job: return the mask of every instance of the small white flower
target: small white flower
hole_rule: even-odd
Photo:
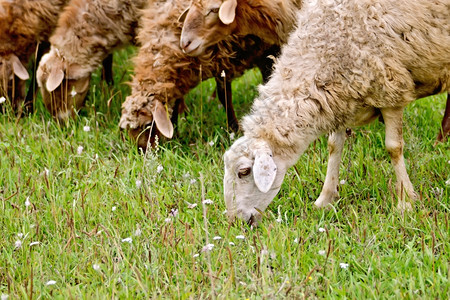
[[[113,212],[116,211],[117,207],[115,206],[113,206],[112,209]]]
[[[31,247],[32,246],[38,245],[41,243],[38,241],[34,241],[36,242],[32,242],[28,245]]]
[[[9,295],[5,294],[1,294],[1,295],[0,299],[3,300],[7,300],[9,297]],[[3,103],[1,101],[1,97],[0,99],[0,103]],[[4,98],[3,96],[2,98]]]
[[[296,237],[294,240],[294,243],[298,243],[299,241],[298,237],[297,239]]]
[[[231,134],[230,132],[230,137],[229,137],[232,142],[235,138],[235,134],[233,131]]]
[[[126,242],[131,244],[132,242],[132,238],[130,237],[128,237],[121,240],[124,244]]]
[[[193,255],[193,258],[199,257],[199,254],[197,253]]]
[[[196,179],[191,179],[190,182],[191,185],[195,184],[197,181]]]
[[[25,202],[25,206],[28,207],[32,204],[31,203],[29,200],[29,197],[27,197]]]
[[[236,243],[230,242],[229,241],[229,245],[234,246],[235,244]]]
[[[44,172],[47,177],[49,176],[49,169],[45,168],[44,167]]]
[[[161,165],[160,164],[157,168],[157,173],[161,173],[163,170],[165,168]]]
[[[243,235],[238,235],[237,234],[236,239],[239,239],[244,240],[245,238],[245,236]]]
[[[344,185],[346,182],[346,180],[342,179],[340,182],[341,185]]]
[[[186,179],[190,177],[190,173],[188,172],[187,172],[183,174],[183,178],[185,178]]]
[[[202,252],[211,251],[213,249],[214,245],[215,244],[208,244],[202,248]]]
[[[172,218],[169,217],[164,220],[167,224],[168,223],[172,222]]]
[[[49,281],[44,285],[49,286],[57,284],[56,283],[56,281],[52,280]]]
[[[195,208],[198,204],[196,203],[191,203],[187,202],[188,204],[188,208],[191,209]]]
[[[0,104],[4,103],[5,101],[6,103],[6,98],[2,96],[1,98],[0,96]]]
[[[135,181],[136,187],[137,188],[139,188],[137,189],[141,188],[142,184],[142,181],[138,179]]]
[[[92,266],[95,271],[99,271],[100,269],[100,265],[96,264],[93,264]]]
[[[201,203],[206,204],[213,204],[213,201],[210,199],[206,199]]]
[[[81,155],[84,149],[84,147],[82,146],[78,146],[77,151],[78,155]]]
[[[15,248],[20,248],[22,245],[22,241],[18,240],[15,242]]]
[[[227,212],[227,210],[225,210],[221,213],[224,214],[228,213]]]
[[[178,209],[172,208],[169,214],[170,214],[171,217],[176,217],[178,214]]]
[[[223,238],[219,236],[215,236],[214,238],[213,236],[213,240],[220,240]]]
[[[75,87],[73,87],[70,93],[71,96],[74,97],[78,94],[77,93],[75,89]]]
[[[17,237],[22,238],[24,236],[23,233],[19,233],[18,232]]]
[[[100,156],[96,153],[94,156],[94,157],[96,161],[99,157]]]
[[[225,77],[226,75],[225,70],[222,70],[221,75],[221,77]]]
[[[269,253],[267,249],[262,249],[261,252],[261,256],[268,255]]]
[[[445,183],[446,185],[450,185],[450,179],[448,179]]]
[[[210,141],[208,144],[210,144],[208,145],[212,147],[214,145],[214,141]]]
[[[319,255],[324,256],[326,255],[326,251],[324,250],[319,250],[318,253]]]
[[[282,218],[280,217],[279,216],[276,220],[276,222],[281,223],[282,222]]]
[[[83,129],[85,132],[89,132],[91,128],[89,128],[91,127],[87,125],[83,127]]]
[[[134,235],[135,236],[141,236],[142,232],[140,228],[139,227],[135,230]]]
[[[322,233],[327,231],[326,230],[326,229],[321,227],[317,230]]]
[[[347,263],[340,263],[339,265],[341,269],[347,269],[349,266],[349,264]]]

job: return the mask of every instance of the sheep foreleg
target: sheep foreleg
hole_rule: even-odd
[[[404,144],[402,131],[403,121],[403,107],[399,108],[388,108],[380,109],[385,122],[386,130],[385,142],[387,151],[390,155],[396,176],[396,188],[397,196],[399,197],[398,208],[403,211],[412,208],[411,203],[405,200],[407,195],[410,200],[418,199],[406,170],[403,153],[403,146]]]
[[[328,146],[329,156],[326,176],[323,188],[319,197],[314,204],[318,207],[324,207],[331,203],[339,197],[338,189],[339,179],[339,168],[341,160],[342,153],[346,136],[346,129],[342,130],[331,133],[328,139]]]
[[[444,115],[442,122],[441,129],[437,138],[436,141],[435,145],[438,143],[436,142],[441,142],[445,141],[447,137],[450,133],[450,92],[448,95],[447,93],[447,98],[446,107]]]

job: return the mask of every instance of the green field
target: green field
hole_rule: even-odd
[[[5,103],[0,108],[0,193],[0,298],[69,299],[171,299],[218,298],[222,299],[339,298],[450,299],[450,231],[449,227],[450,197],[450,151],[448,142],[433,147],[445,106],[445,95],[418,100],[407,108],[405,115],[405,156],[410,177],[421,199],[415,203],[413,211],[402,214],[396,210],[393,170],[384,147],[384,125],[378,122],[355,130],[346,143],[341,170],[340,200],[328,210],[315,209],[313,203],[319,194],[325,177],[327,157],[326,137],[317,140],[288,172],[280,192],[268,209],[260,226],[256,229],[240,223],[230,224],[224,212],[222,154],[233,142],[226,125],[226,115],[218,100],[210,99],[215,81],[206,81],[187,96],[188,113],[181,116],[174,140],[161,140],[157,149],[142,156],[124,131],[119,131],[120,106],[129,92],[129,87],[123,83],[130,80],[132,50],[115,53],[115,87],[109,88],[100,82],[98,72],[94,76],[86,107],[80,111],[78,119],[60,127],[44,109],[38,97],[36,113],[18,120]],[[252,70],[233,84],[234,103],[239,117],[248,111],[260,80],[259,71]]]

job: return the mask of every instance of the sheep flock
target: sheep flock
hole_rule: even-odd
[[[111,56],[115,49],[132,45],[137,48],[130,93],[122,105],[121,116],[117,116],[119,127],[126,131],[139,148],[146,150],[162,137],[172,139],[179,114],[186,110],[185,95],[202,81],[211,78],[216,79],[216,93],[225,110],[230,128],[244,133],[225,153],[224,193],[229,217],[238,217],[255,225],[280,188],[285,174],[313,140],[328,133],[329,162],[322,192],[315,203],[319,207],[329,206],[338,196],[339,166],[347,129],[369,123],[381,116],[386,128],[386,148],[391,158],[397,182],[398,206],[401,210],[409,209],[417,196],[406,171],[403,155],[402,121],[404,108],[415,99],[450,91],[450,0],[201,0],[65,0],[0,0],[0,97],[5,98],[18,115],[32,113],[38,88],[45,107],[57,121],[62,123],[77,116],[77,110],[82,108],[89,90],[92,73],[103,65],[106,81],[112,82]],[[250,112],[239,122],[234,111],[232,100],[231,81],[255,66],[261,70],[263,81]],[[444,143],[450,132],[450,98],[447,104],[437,141]]]

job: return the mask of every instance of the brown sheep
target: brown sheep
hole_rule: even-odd
[[[155,1],[143,12],[141,29],[137,38],[141,46],[135,60],[135,75],[131,84],[133,92],[126,99],[122,106],[122,115],[120,121],[120,127],[128,130],[132,137],[137,140],[138,146],[145,149],[149,140],[153,144],[155,136],[161,134],[169,138],[173,136],[173,127],[170,117],[178,112],[178,103],[182,103],[184,95],[203,80],[210,78],[220,78],[217,82],[224,82],[219,76],[224,71],[228,81],[243,74],[245,70],[258,66],[264,70],[266,65],[271,65],[267,56],[275,51],[272,45],[261,42],[259,38],[252,36],[242,38],[230,37],[207,50],[207,53],[198,57],[190,57],[183,53],[179,46],[179,41],[181,33],[181,23],[176,21],[190,1],[172,1]],[[231,87],[228,82],[222,89],[226,88],[228,97],[227,102],[220,98],[225,106],[231,105]],[[235,117],[231,107],[227,107],[229,119]],[[151,132],[145,128],[152,124],[154,119],[155,123]],[[219,95],[224,94],[219,91]]]
[[[51,47],[50,52],[44,55],[41,61],[37,72],[38,82],[46,108],[60,121],[74,116],[76,108],[80,108],[84,103],[85,97],[88,91],[91,74],[114,49],[134,42],[135,33],[141,10],[146,4],[148,0],[117,0],[113,1],[101,0],[72,0],[61,15],[56,30],[50,38]]]

